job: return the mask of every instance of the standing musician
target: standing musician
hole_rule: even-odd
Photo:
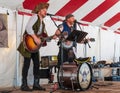
[[[22,41],[18,48],[18,50],[22,55],[24,58],[24,62],[22,72],[22,81],[21,90],[24,91],[39,90],[45,90],[45,88],[41,87],[39,84],[39,74],[38,76],[39,68],[39,49],[35,52],[31,52],[26,49],[23,42]],[[43,20],[47,13],[47,10],[49,6],[49,4],[44,2],[45,3],[40,3],[36,6],[32,12],[33,13],[34,13],[28,22],[27,26],[26,26],[24,35],[23,36],[27,34],[31,36],[33,39],[36,45],[40,45],[42,41],[39,37],[36,36],[39,35],[43,33],[46,33],[44,21],[43,23]],[[34,80],[33,89],[29,88],[27,82],[27,77],[30,64],[31,58],[33,61],[33,70]]]
[[[73,42],[67,40],[63,41],[65,43],[62,44],[63,46],[62,50],[63,49],[62,51],[64,52],[62,53],[63,55],[61,55],[61,46],[62,47],[60,43],[62,42],[60,40],[63,38],[67,39],[65,38],[68,37],[69,34],[74,30],[76,30],[76,26],[75,23],[74,25],[75,21],[74,15],[70,14],[68,14],[65,18],[65,19],[62,24],[59,25],[58,28],[55,33],[54,39],[56,39],[58,36],[60,38],[58,44],[59,45],[60,45],[59,49],[58,58],[58,69],[61,64],[61,56],[62,56],[63,60],[63,64],[65,62],[69,62],[69,63],[73,62],[73,61],[75,58],[75,54],[73,50],[74,44],[75,43],[71,43]]]

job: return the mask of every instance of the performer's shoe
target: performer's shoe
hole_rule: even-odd
[[[33,90],[31,89],[27,86],[22,85],[21,88],[22,91],[27,91],[31,92]]]
[[[40,86],[40,85],[38,86],[33,86],[33,90],[41,90],[45,91],[46,89]]]
[[[37,78],[35,79],[34,80],[33,90],[41,90],[45,91],[46,89],[40,86],[39,83],[39,79]]]
[[[27,79],[22,79],[22,84],[20,88],[22,91],[31,91],[33,90],[29,88],[27,83]]]

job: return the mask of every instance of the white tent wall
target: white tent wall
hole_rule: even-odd
[[[99,31],[99,27],[93,26],[84,26],[83,25],[82,30],[88,33],[88,36],[87,34],[86,39],[93,38],[95,39],[95,42],[93,42],[89,41],[87,44],[83,44],[83,49],[82,49],[79,51],[83,50],[84,54],[85,55],[78,55],[80,56],[89,57],[93,58],[91,57],[96,56],[96,60],[99,60],[99,46],[100,38]],[[79,52],[78,51],[78,53],[79,53]]]
[[[30,16],[24,15],[20,15],[13,11],[9,11],[8,20],[8,33],[9,47],[7,48],[0,48],[1,53],[0,54],[1,55],[0,60],[0,87],[21,86],[21,74],[23,61],[23,57],[17,52],[17,48],[20,43],[20,42],[22,39],[22,35],[25,29],[25,27],[27,23]],[[88,33],[87,37],[94,38],[95,38],[95,42],[89,42],[89,43],[91,47],[90,49],[88,45],[86,45],[86,53],[87,55],[85,56],[89,56],[91,57],[96,56],[96,60],[114,60],[114,58],[118,58],[115,60],[118,61],[119,60],[120,52],[119,54],[120,49],[120,45],[119,43],[120,39],[120,35],[118,34],[113,33],[110,31],[105,31],[101,29],[99,28],[101,27],[91,26],[81,26],[83,31],[89,32]],[[57,40],[53,40],[50,42],[48,42],[48,46],[44,47],[43,46],[40,50],[41,52],[41,56],[57,55],[58,51]],[[49,17],[46,17],[45,20],[46,25],[46,29],[49,35],[53,35],[56,29],[56,27],[53,22]],[[84,44],[77,44],[77,57],[84,57],[85,55],[85,48]],[[32,65],[33,65],[31,61],[31,64],[28,77],[28,84],[32,85],[33,83]],[[3,12],[3,8],[2,10],[1,8],[0,13],[6,13],[6,8]],[[47,81],[42,80],[41,83],[47,83]],[[57,21],[56,20],[57,25],[62,22]]]
[[[6,11],[8,10],[9,14],[8,16],[7,14],[8,29],[8,48],[0,48],[0,57],[1,55],[0,60],[0,87],[7,87],[14,86],[16,78],[16,19],[15,12],[14,12],[10,10],[3,8],[1,8],[0,11],[1,14],[5,14],[7,13]]]
[[[22,36],[24,32],[25,27],[30,16],[20,15],[17,13],[17,19],[16,17],[17,25],[17,43],[16,47],[17,45],[16,49],[16,51],[20,43],[23,39]],[[20,86],[21,84],[21,75],[23,62],[23,58],[19,53],[17,50],[17,59],[16,57],[17,61],[16,59],[17,67],[17,81],[16,79],[17,86]]]
[[[100,31],[101,35],[101,53],[100,57],[101,55],[101,60],[112,60],[113,62],[114,58],[114,50],[115,38],[115,34],[113,32],[109,31],[101,31],[103,30]]]
[[[119,34],[115,34],[115,38],[114,51],[114,62],[120,62],[120,38]]]

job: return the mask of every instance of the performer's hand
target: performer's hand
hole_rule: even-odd
[[[52,39],[57,39],[59,37],[57,35],[53,35]]]
[[[40,45],[41,43],[41,39],[34,34],[35,35],[30,35],[33,37],[34,41],[36,44],[36,45]]]
[[[38,38],[34,38],[35,43],[38,45],[42,44],[41,43],[41,39],[37,37]]]
[[[55,35],[54,33],[53,39],[55,39],[59,38],[61,33],[60,32],[59,30],[56,30]]]

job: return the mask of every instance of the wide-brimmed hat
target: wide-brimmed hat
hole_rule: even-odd
[[[40,10],[45,8],[48,9],[49,5],[49,3],[43,2],[42,2],[37,5],[35,7],[32,11],[32,13],[38,13]]]
[[[67,16],[66,14],[65,20],[69,19],[70,18],[75,16],[72,14],[68,14]]]

